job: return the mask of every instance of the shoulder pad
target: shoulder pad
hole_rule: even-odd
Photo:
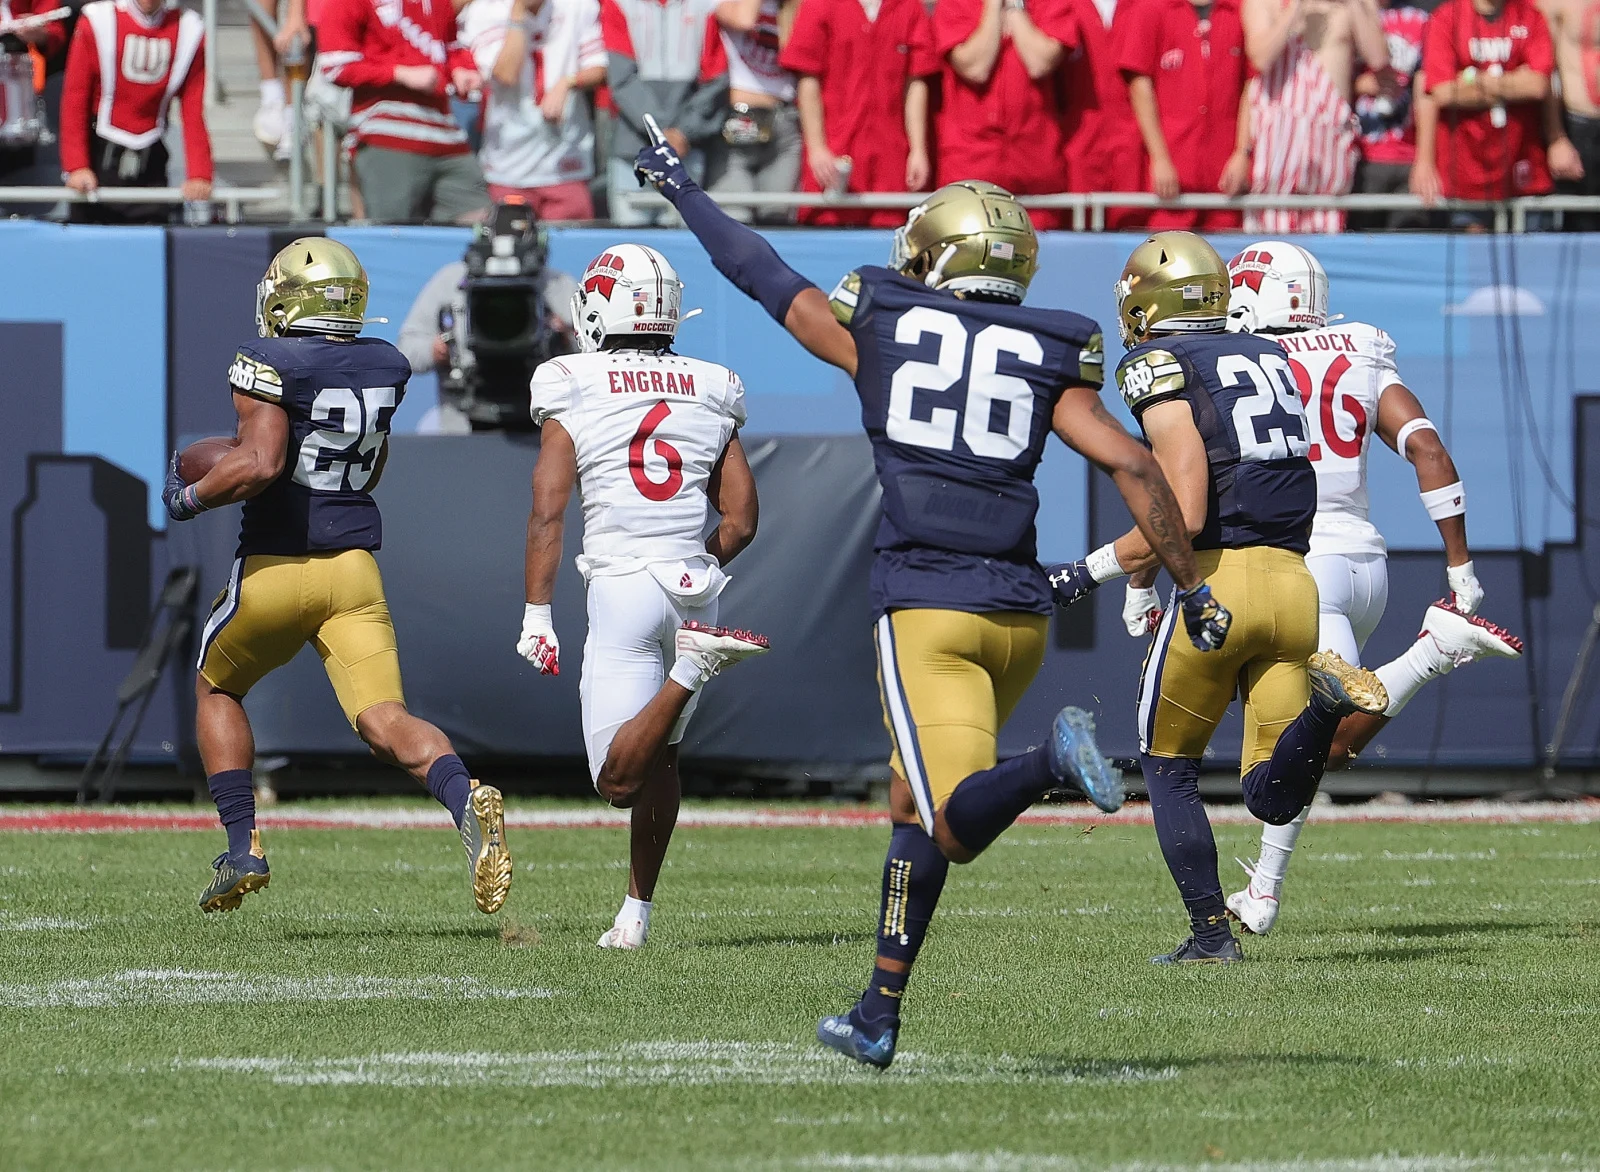
[[[237,352],[228,374],[229,385],[239,393],[273,403],[281,402],[283,394],[283,379],[279,372],[266,360],[256,355],[248,354],[242,349]]]
[[[1079,349],[1078,359],[1079,377],[1082,382],[1098,386],[1104,385],[1104,355],[1103,334],[1097,331],[1091,336],[1086,344]]]
[[[840,280],[830,295],[830,307],[837,320],[847,327],[851,324],[860,300],[862,281],[859,271],[851,271]]]
[[[1137,416],[1145,408],[1156,402],[1179,395],[1185,390],[1185,379],[1182,365],[1173,353],[1162,349],[1150,349],[1127,355],[1117,368],[1116,379],[1126,406]]]

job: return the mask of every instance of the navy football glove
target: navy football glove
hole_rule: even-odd
[[[1087,559],[1051,566],[1047,572],[1056,606],[1067,607],[1081,601],[1100,586],[1100,582],[1096,581],[1089,569]]]
[[[692,186],[693,182],[682,161],[671,145],[663,141],[643,148],[636,154],[634,170],[642,185],[647,184],[652,186],[670,201],[678,194]]]
[[[162,494],[163,502],[171,519],[175,521],[185,521],[208,509],[200,502],[193,486],[184,483],[178,471],[179,455],[175,451],[171,456]]]
[[[1232,622],[1231,613],[1215,599],[1206,583],[1202,582],[1191,590],[1177,593],[1189,639],[1197,649],[1203,652],[1217,650],[1223,646]]]

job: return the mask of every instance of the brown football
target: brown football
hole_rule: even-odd
[[[233,437],[214,436],[200,439],[186,447],[179,455],[178,472],[185,484],[195,484],[205,476],[220,460],[237,446],[238,440]]]

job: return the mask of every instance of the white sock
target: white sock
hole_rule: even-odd
[[[285,89],[282,81],[278,77],[260,81],[260,101],[263,106],[283,106],[287,104]]]
[[[1260,856],[1255,875],[1259,886],[1270,888],[1270,894],[1277,896],[1285,878],[1290,857],[1305,824],[1309,807],[1288,823],[1280,826],[1264,825],[1261,839]]]
[[[1424,634],[1400,657],[1373,670],[1385,686],[1390,701],[1383,715],[1390,717],[1397,715],[1427,681],[1452,671],[1455,663],[1440,651],[1431,636]]]
[[[688,657],[679,655],[669,673],[669,679],[692,692],[698,692],[708,678],[697,663]]]
[[[627,926],[637,919],[641,924],[647,933],[652,905],[650,901],[643,901],[627,895],[614,921],[615,926]]]

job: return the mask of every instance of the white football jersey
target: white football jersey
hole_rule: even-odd
[[[538,426],[551,419],[559,421],[574,441],[584,519],[583,557],[579,563],[585,574],[626,572],[657,561],[706,558],[704,532],[709,510],[706,484],[735,430],[745,422],[744,387],[738,375],[721,365],[684,356],[639,350],[611,350],[568,355],[546,362],[535,371],[531,386],[532,418]]]
[[[1376,424],[1379,398],[1387,387],[1401,382],[1394,360],[1395,345],[1389,335],[1378,328],[1358,322],[1341,322],[1321,328],[1275,336],[1286,352],[1306,409],[1311,444],[1309,456],[1317,475],[1318,500],[1309,553],[1385,554],[1385,542],[1369,519],[1366,467],[1368,448]]]

